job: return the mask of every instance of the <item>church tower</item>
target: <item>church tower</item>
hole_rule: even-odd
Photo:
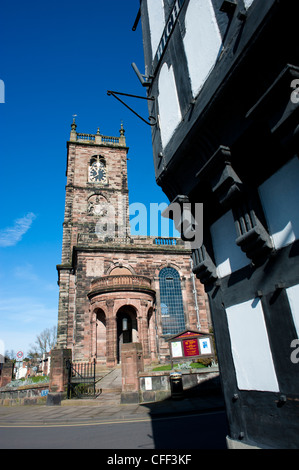
[[[74,263],[76,259],[79,248],[90,249],[101,242],[106,243],[116,239],[120,242],[125,241],[129,234],[128,188],[127,183],[127,157],[128,149],[126,145],[125,132],[122,123],[119,137],[103,136],[98,129],[96,134],[76,133],[77,125],[74,117],[71,129],[70,138],[67,144],[67,155],[65,211],[63,226],[62,261],[58,267],[60,292],[59,305],[58,336],[58,346],[65,348],[70,345],[70,318],[75,315],[76,279]]]
[[[62,263],[66,263],[71,260],[73,249],[79,241],[87,246],[92,245],[98,239],[108,241],[114,238],[125,239],[129,233],[128,197],[127,176],[127,149],[123,126],[122,124],[119,137],[101,136],[99,128],[96,135],[76,133],[77,126],[74,118],[71,128],[70,140],[67,144],[68,152],[66,177],[67,176],[65,211],[63,240]]]
[[[122,344],[132,342],[141,343],[145,362],[166,358],[169,354],[168,337],[187,328],[196,329],[200,325],[202,330],[208,331],[209,327],[205,300],[202,285],[190,277],[190,249],[180,239],[143,236],[131,236],[129,226],[129,209],[127,175],[127,148],[123,124],[118,137],[102,136],[98,128],[97,134],[85,134],[77,132],[75,119],[71,126],[70,138],[67,144],[67,176],[61,264],[57,266],[59,289],[59,304],[57,349],[71,350],[73,362],[96,360],[97,364],[113,367],[120,362]]]

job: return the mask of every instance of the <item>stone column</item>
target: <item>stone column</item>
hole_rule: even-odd
[[[90,327],[91,335],[90,342],[91,360],[96,359],[97,353],[97,314],[94,312],[96,311],[91,311],[90,314]]]
[[[70,282],[70,267],[57,266],[59,273],[59,294],[58,317],[57,342],[58,347],[63,348],[67,348],[68,323],[69,300]]]
[[[149,353],[152,361],[155,361],[157,358],[157,342],[156,338],[155,317],[155,311],[153,307],[151,307],[147,314],[148,327],[149,345]]]
[[[51,362],[50,377],[49,392],[60,393],[65,392],[68,381],[68,372],[66,366],[66,360],[72,360],[72,351],[69,349],[53,349],[51,353]]]
[[[144,365],[142,347],[141,343],[127,343],[122,346],[121,360],[122,382],[122,386],[121,403],[139,403],[139,373],[144,371]]]
[[[117,362],[117,325],[113,310],[114,304],[114,300],[107,300],[106,303],[108,311],[107,310],[106,327],[106,363],[107,367],[114,367]]]
[[[6,362],[2,364],[2,367],[0,377],[0,387],[4,387],[9,383],[11,382],[13,374],[13,370],[14,366],[13,362]]]
[[[138,324],[139,338],[143,348],[143,356],[145,364],[149,364],[151,361],[149,349],[149,330],[147,324],[147,314],[149,306],[148,301],[142,301],[141,299],[140,305],[141,303],[141,308],[140,313],[138,316]]]

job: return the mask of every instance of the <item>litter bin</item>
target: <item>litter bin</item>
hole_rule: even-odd
[[[170,374],[170,375],[171,397],[174,399],[181,399],[183,396],[183,389],[182,378],[182,374],[177,372],[175,372]]]

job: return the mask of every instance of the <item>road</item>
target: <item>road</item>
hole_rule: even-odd
[[[228,433],[225,413],[221,411],[210,412],[179,416],[151,417],[147,416],[134,418],[129,417],[123,418],[96,419],[91,422],[68,422],[36,424],[29,424],[9,422],[0,422],[0,443],[1,449],[139,449],[226,449],[225,437]]]

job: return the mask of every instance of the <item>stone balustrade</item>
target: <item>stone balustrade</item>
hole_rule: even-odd
[[[142,290],[153,291],[151,279],[144,276],[138,275],[114,275],[110,276],[104,276],[100,278],[94,280],[91,284],[91,291],[89,295],[96,294],[103,292],[107,292],[117,290]]]
[[[112,237],[100,238],[94,233],[80,233],[77,238],[77,242],[78,246],[82,246],[91,244],[94,245],[106,244],[123,245],[146,246],[152,246],[168,248],[188,248],[183,240],[178,238],[170,237],[139,236],[123,237]]]
[[[124,136],[120,134],[120,137],[114,136],[105,136],[98,133],[94,134],[78,133],[72,130],[70,138],[70,141],[82,142],[83,143],[99,145],[103,145],[121,147],[126,147],[126,140]]]

